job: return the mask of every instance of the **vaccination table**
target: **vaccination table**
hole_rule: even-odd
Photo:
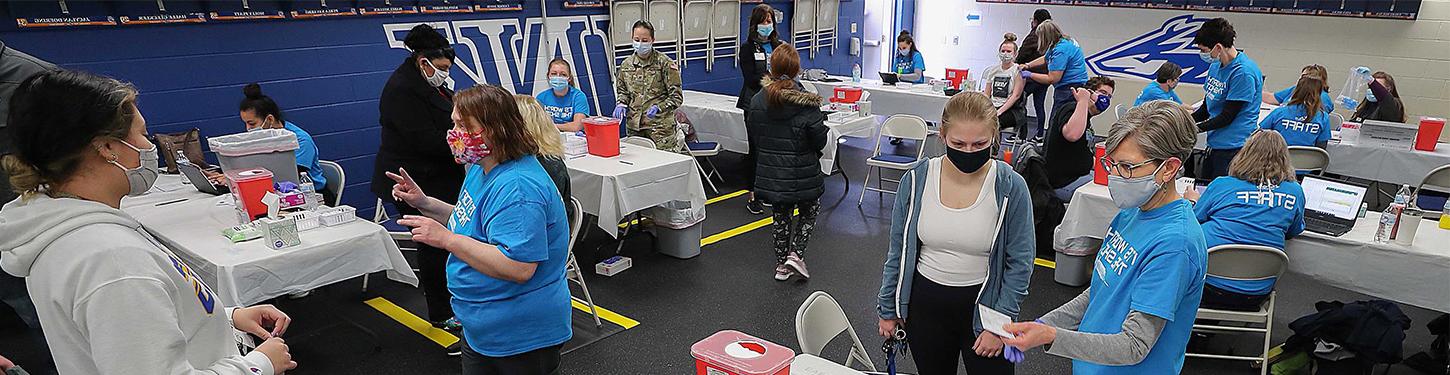
[[[1290,260],[1288,271],[1308,276],[1321,283],[1376,297],[1443,312],[1450,311],[1450,270],[1450,249],[1442,245],[1450,242],[1450,230],[1439,229],[1436,221],[1421,220],[1412,246],[1408,247],[1389,243],[1376,243],[1372,241],[1380,215],[1371,211],[1365,218],[1358,219],[1353,230],[1339,237],[1334,237],[1306,231],[1286,243],[1286,253]],[[1101,240],[1117,211],[1110,198],[1106,186],[1089,183],[1076,190],[1062,222],[1054,234],[1054,247],[1076,238],[1093,238]],[[1178,188],[1193,187],[1190,179],[1179,180]]]
[[[573,196],[580,201],[583,211],[599,217],[598,226],[612,236],[618,236],[618,223],[631,213],[672,201],[689,201],[692,207],[704,207],[706,197],[702,182],[693,158],[685,155],[622,143],[619,156],[606,158],[588,154],[567,160],[566,164],[569,169]]]
[[[1331,141],[1327,148],[1331,159],[1325,172],[1375,181],[1392,183],[1397,185],[1406,184],[1413,187],[1419,184],[1425,175],[1436,168],[1450,164],[1450,144],[1439,143],[1435,151],[1424,151],[1405,148],[1388,148],[1360,145],[1350,140],[1337,142]]]
[[[860,87],[865,91],[870,92],[871,112],[878,115],[907,114],[919,116],[929,122],[937,123],[941,122],[941,113],[950,97],[939,91],[931,91],[929,85],[921,84],[914,84],[908,88],[884,84],[880,81],[863,79],[861,83],[852,83],[850,77],[829,76],[839,82],[806,81],[816,87],[820,95],[828,98],[832,96],[835,87],[852,86]]]
[[[743,117],[744,111],[735,107],[737,97],[719,94],[686,90],[684,94],[684,103],[681,108],[689,117],[700,141],[720,142],[722,149],[744,155],[749,149],[749,142]],[[844,120],[827,120],[827,140],[837,140],[844,137],[868,138],[876,134],[876,116],[847,116]],[[828,142],[822,152],[821,162],[822,172],[828,175],[832,173],[836,156],[837,142]]]
[[[200,192],[178,175],[163,175],[148,195],[123,198],[122,210],[137,219],[145,229],[186,262],[212,287],[222,301],[230,306],[247,306],[290,293],[307,291],[386,269],[389,279],[417,286],[418,279],[394,242],[383,227],[362,219],[338,226],[325,226],[300,233],[301,245],[283,250],[271,250],[259,239],[234,244],[221,234],[222,229],[237,225],[237,216],[230,195],[214,196]]]

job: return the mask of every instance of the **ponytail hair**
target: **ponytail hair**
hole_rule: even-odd
[[[772,82],[764,88],[767,108],[778,108],[786,104],[784,91],[794,89],[795,82],[791,79],[800,73],[800,65],[798,52],[793,48],[784,48],[775,50],[770,56],[770,78]]]
[[[902,30],[899,34],[897,38],[897,43],[903,42],[907,42],[910,46],[910,50],[913,54],[919,52],[913,38],[912,33],[906,30]]]
[[[269,115],[273,116],[279,124],[285,121],[278,105],[273,99],[262,93],[259,83],[251,83],[244,86],[243,91],[244,97],[239,106],[239,112],[251,111],[259,120],[264,119]]]
[[[1003,39],[1001,45],[1010,44],[1014,45],[1015,48],[1017,45],[1016,41],[1018,40],[1018,36],[1014,33],[1008,32],[1003,35]]]
[[[115,79],[78,71],[58,70],[36,74],[21,82],[10,99],[8,129],[15,145],[14,152],[4,157],[3,167],[8,174],[12,190],[23,196],[46,191],[55,185],[63,183],[75,175],[86,152],[93,152],[92,143],[95,139],[105,137],[120,139],[128,137],[138,113],[135,105],[137,92],[133,85]]]

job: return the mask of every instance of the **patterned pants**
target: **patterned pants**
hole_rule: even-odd
[[[790,253],[794,253],[803,259],[809,238],[812,232],[821,206],[817,201],[790,204],[774,203],[772,216],[773,220],[774,248],[778,265],[783,264]],[[799,216],[792,218],[792,213],[799,208]]]

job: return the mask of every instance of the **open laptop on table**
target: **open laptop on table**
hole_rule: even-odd
[[[896,73],[888,72],[878,72],[883,84],[894,85],[899,82],[899,77]]]
[[[1366,187],[1338,180],[1311,175],[1307,175],[1301,183],[1306,197],[1304,216],[1305,216],[1305,230],[1337,237],[1346,233],[1354,227],[1358,212],[1367,190]]]
[[[177,165],[179,171],[185,176],[189,183],[201,192],[214,195],[221,195],[229,192],[229,187],[225,185],[214,184],[206,175],[199,166],[188,162],[179,162]]]

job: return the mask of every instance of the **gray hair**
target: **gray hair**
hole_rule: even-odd
[[[1039,53],[1045,54],[1059,42],[1063,39],[1071,39],[1071,37],[1063,33],[1056,23],[1051,20],[1044,20],[1033,30],[1039,40],[1038,49]]]
[[[1133,137],[1144,154],[1151,159],[1162,160],[1177,158],[1182,161],[1186,161],[1193,149],[1196,139],[1197,127],[1190,114],[1183,106],[1168,100],[1154,100],[1131,109],[1110,129],[1106,143],[1106,152],[1111,153],[1126,139]]]

